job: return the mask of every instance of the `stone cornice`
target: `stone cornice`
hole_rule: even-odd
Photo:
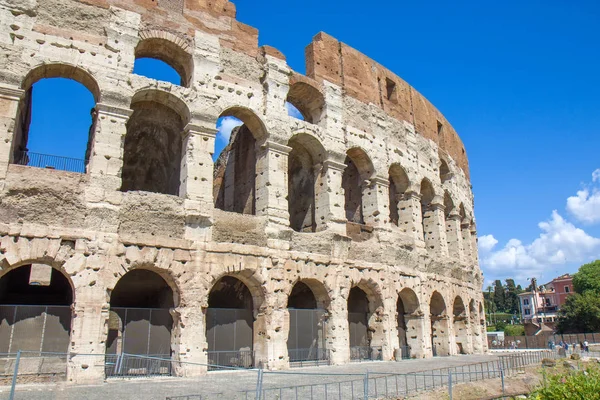
[[[14,86],[10,86],[0,85],[0,98],[3,98],[9,100],[16,101],[20,101],[23,97],[25,93],[25,91],[19,88]]]
[[[133,110],[116,106],[110,105],[103,103],[96,103],[95,108],[98,114],[102,114],[117,118],[123,119],[127,119],[133,114]]]

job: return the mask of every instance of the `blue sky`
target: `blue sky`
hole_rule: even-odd
[[[449,2],[445,1],[413,2],[398,1],[360,2],[353,0],[255,1],[237,0],[238,20],[259,29],[259,41],[277,48],[285,54],[291,68],[304,73],[304,48],[318,31],[324,31],[373,58],[396,73],[422,93],[447,117],[464,141],[470,163],[480,246],[481,263],[487,281],[515,277],[521,284],[534,275],[542,282],[565,272],[574,272],[580,264],[600,257],[600,174],[592,175],[599,167],[600,129],[600,2],[580,0],[576,2],[548,0],[490,2],[470,1]],[[41,101],[56,106],[56,95],[74,99],[71,107],[89,110],[94,102],[77,101],[80,95],[50,87],[38,91]],[[42,131],[61,130],[68,143],[76,126],[49,120],[49,112],[42,124]],[[58,145],[57,154],[69,155],[70,146],[53,137],[48,143]],[[224,132],[235,125],[235,121],[220,120],[219,125]],[[42,122],[41,115],[34,109],[34,123]],[[137,71],[144,71],[144,66],[136,65]]]

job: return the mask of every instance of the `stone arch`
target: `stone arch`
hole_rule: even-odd
[[[256,286],[249,287],[245,282],[253,282],[253,279],[244,279],[241,274],[226,274],[222,275],[211,284],[211,288],[208,294],[208,300],[206,312],[206,327],[208,364],[215,366],[254,367],[254,353],[257,349],[260,340],[259,331],[265,322],[258,310],[262,305],[262,298]],[[256,304],[255,299],[260,301]]]
[[[329,302],[329,298],[324,287],[319,281],[312,279],[301,279],[294,284],[288,297],[288,307],[289,326],[287,342],[288,357],[291,363],[319,362],[328,360],[327,343],[328,329],[327,325],[328,313],[326,307]]]
[[[318,124],[321,119],[325,102],[324,97],[320,90],[314,86],[306,82],[297,81],[299,82],[292,83],[289,89],[286,101],[288,102],[298,109],[304,118],[305,121],[314,124]]]
[[[347,151],[347,155],[345,161],[346,167],[342,175],[342,185],[345,195],[345,210],[347,221],[361,224],[365,223],[363,210],[364,192],[368,185],[368,180],[374,175],[375,169],[371,159],[364,150],[358,147],[353,147]]]
[[[131,107],[133,112],[126,125],[127,131],[124,143],[124,149],[121,191],[144,191],[174,195],[179,195],[180,181],[180,171],[182,155],[182,134],[190,118],[190,111],[186,104],[176,96],[171,93],[156,89],[146,89],[136,92],[132,99]]]
[[[385,333],[381,314],[383,310],[383,299],[378,285],[374,282],[361,280],[357,283],[352,285],[348,293],[347,301],[348,305],[349,338],[350,350],[350,359],[382,359],[382,347],[385,340]]]
[[[324,189],[322,171],[322,165],[327,153],[320,141],[313,136],[306,133],[298,133],[289,140],[288,145],[291,149],[288,158],[288,209],[290,216],[290,227],[296,231],[303,232],[316,232],[318,228],[318,217],[324,213],[319,206],[321,198],[324,194]]]
[[[71,343],[72,306],[74,303],[75,293],[70,277],[61,270],[50,264],[18,263],[0,272],[0,332],[5,340],[0,340],[0,353],[14,353],[18,350],[29,351],[59,352],[63,353],[68,351]]]
[[[189,87],[192,81],[194,65],[193,60],[193,49],[191,44],[187,40],[168,31],[156,29],[147,29],[139,32],[140,39],[134,51],[136,59],[143,58],[153,58],[164,62],[171,66],[179,75],[181,79],[181,86]]]
[[[82,67],[62,62],[60,63],[56,63],[42,64],[33,68],[29,72],[21,82],[21,89],[27,91],[39,80],[47,78],[64,78],[73,80],[80,83],[86,87],[92,94],[96,103],[101,100],[101,91],[96,79],[92,73]]]
[[[435,224],[435,217],[432,203],[435,196],[435,192],[432,184],[430,180],[425,177],[421,182],[420,186],[421,202],[422,229],[423,233],[423,239],[425,242],[427,248],[431,248],[435,247],[435,240],[434,236]]]
[[[444,191],[444,214],[446,218],[448,218],[455,208],[454,202],[449,192],[448,191]]]
[[[400,355],[396,355],[397,360],[399,358],[405,359],[410,358],[420,352],[422,341],[423,330],[422,321],[422,314],[420,310],[420,304],[416,294],[411,288],[403,288],[398,294],[396,305],[397,326]]]
[[[430,298],[429,304],[431,327],[431,338],[432,352],[434,356],[446,356],[451,354],[450,349],[450,340],[448,318],[447,308],[446,303],[442,295],[438,291],[434,291]]]
[[[95,105],[100,101],[101,91],[98,83],[92,73],[81,67],[66,63],[50,63],[39,65],[31,69],[21,82],[21,87],[25,93],[18,105],[13,138],[11,146],[11,162],[17,164],[45,168],[49,168],[81,173],[85,173],[90,155],[96,121]],[[88,129],[81,132],[78,140],[73,141],[73,137],[70,138],[72,148],[74,142],[82,146],[80,154],[67,156],[54,153],[58,149],[39,148],[32,152],[29,146],[33,106],[35,94],[32,87],[42,79],[65,78],[76,82],[84,87],[93,97],[93,103],[90,110],[79,111],[75,114],[73,110],[64,111],[65,119],[77,114],[77,120],[90,117],[90,124]],[[55,91],[52,95],[60,95],[61,91]],[[84,101],[81,106],[86,106]]]
[[[453,327],[457,354],[468,354],[472,353],[472,346],[471,337],[468,331],[468,325],[469,321],[468,316],[468,312],[462,299],[460,296],[455,296],[453,303],[453,309],[452,313],[453,319]]]
[[[329,294],[329,289],[326,284],[315,278],[311,278],[299,277],[292,284],[288,286],[284,292],[289,298],[295,285],[299,283],[302,283],[308,287],[311,291],[315,298],[317,308],[328,309],[331,303],[331,298]]]
[[[442,184],[448,181],[452,178],[452,174],[449,167],[447,161],[441,157],[439,171],[440,180]]]
[[[228,144],[224,147],[214,165],[213,195],[215,200],[215,207],[222,210],[244,214],[256,215],[256,183],[258,152],[258,145],[268,138],[267,130],[262,120],[255,112],[248,108],[240,106],[232,106],[222,111],[219,118],[228,117],[233,117],[240,120],[242,125],[232,129]]]
[[[408,190],[411,184],[410,180],[404,168],[398,163],[393,163],[389,169],[389,198],[390,222],[395,225],[400,225],[400,221],[405,221],[407,216],[404,215],[400,216],[400,211],[407,212],[405,194]]]
[[[110,298],[110,307],[106,345],[106,353],[115,355],[126,354],[148,355],[164,358],[170,358],[176,345],[175,331],[177,325],[171,313],[178,305],[179,291],[172,281],[164,278],[166,273],[155,268],[142,267],[132,268],[120,277],[109,290]],[[124,366],[125,371],[107,368],[107,375],[137,373],[128,370],[128,366]],[[171,374],[166,369],[163,374]]]

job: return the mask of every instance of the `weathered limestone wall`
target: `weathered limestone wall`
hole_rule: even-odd
[[[237,277],[251,291],[254,307],[254,349],[257,359],[269,368],[288,368],[288,297],[296,281],[306,282],[328,313],[326,340],[333,364],[349,362],[348,295],[353,286],[361,288],[368,296],[371,345],[381,347],[384,360],[392,359],[401,342],[398,333],[397,300],[403,299],[407,341],[413,357],[431,357],[433,320],[437,353],[457,354],[459,341],[465,353],[486,351],[482,315],[482,276],[478,265],[472,195],[467,160],[459,138],[441,114],[406,83],[361,54],[325,34],[318,34],[307,50],[307,78],[292,71],[276,48],[257,47],[257,31],[235,20],[235,7],[229,1],[154,1],[0,0],[0,237],[0,277],[16,267],[32,263],[49,264],[69,277],[75,294],[70,352],[104,354],[108,327],[110,292],[126,272],[139,267],[157,272],[175,292],[171,349],[176,360],[207,362],[206,311],[210,289],[223,276]],[[13,165],[18,136],[24,128],[22,109],[26,93],[37,80],[54,77],[72,78],[86,86],[95,97],[97,108],[86,174]],[[144,169],[143,157],[132,162],[126,139],[140,113],[152,102],[179,126],[157,127],[153,134],[181,135],[181,155],[175,147],[169,149],[170,161],[156,162],[167,190],[121,191],[126,173]],[[244,168],[212,172],[216,120],[225,114],[240,118],[253,136],[222,165],[242,163]],[[155,56],[173,65],[182,75],[182,86],[154,80],[131,73],[136,56]],[[290,208],[290,178],[311,180],[295,176],[298,143],[307,151],[301,160],[314,177],[314,199]],[[353,207],[352,224],[346,223],[345,196],[356,197],[343,182],[347,156],[356,167],[355,180],[362,205]],[[76,356],[68,368],[71,382],[102,380],[104,367],[86,368]],[[238,199],[228,177],[249,182],[248,169],[255,168],[255,187],[246,186],[248,198]],[[287,115],[285,99],[295,103],[307,118],[303,122]],[[423,181],[432,186],[426,209],[421,207]],[[214,206],[221,187],[232,208]],[[444,304],[431,316],[430,303],[433,295]],[[314,205],[314,225],[301,215]],[[449,196],[456,209],[445,211],[444,196]],[[468,306],[468,311],[454,313],[456,301]],[[251,146],[253,158],[237,154]],[[352,73],[348,65],[369,64]],[[441,179],[442,160],[450,171]],[[299,228],[290,227],[290,209]],[[183,367],[177,374],[192,374]]]

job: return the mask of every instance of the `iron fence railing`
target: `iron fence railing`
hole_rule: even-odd
[[[298,367],[314,365],[324,365],[329,364],[330,356],[329,358],[330,353],[328,349],[318,348],[309,348],[307,349],[288,349],[289,362],[291,367]]]
[[[27,151],[20,151],[15,154],[15,164],[33,167],[49,169],[53,169],[72,172],[82,173],[86,173],[86,160],[68,157],[44,154]]]
[[[350,360],[354,362],[369,361],[378,361],[382,360],[382,346],[351,346],[350,349]]]
[[[492,360],[407,373],[386,372],[381,366],[395,364],[378,364],[377,372],[368,370],[363,373],[337,373],[327,370],[320,372],[300,371],[265,371],[261,369],[246,370],[231,367],[227,369],[238,369],[240,379],[228,377],[221,393],[210,392],[205,388],[206,393],[191,393],[184,396],[170,396],[168,392],[164,395],[171,400],[223,399],[266,400],[283,400],[308,399],[312,400],[335,399],[374,399],[403,397],[434,389],[447,388],[451,400],[453,388],[456,384],[496,378],[502,378],[491,385],[504,386],[504,378],[520,373],[529,365],[540,364],[544,358],[557,359],[562,357],[557,351],[541,350],[503,354]],[[10,399],[15,399],[16,384],[36,382],[35,377],[42,377],[41,382],[48,382],[49,375],[61,380],[66,379],[67,364],[70,371],[93,368],[100,369],[113,368],[112,377],[128,378],[149,377],[168,373],[179,376],[197,377],[202,374],[192,368],[207,369],[207,364],[179,361],[166,358],[125,354],[119,359],[112,355],[94,354],[20,352],[0,355],[0,364],[3,368],[4,381],[8,384],[12,382]],[[56,365],[62,365],[62,376],[54,375]],[[111,392],[112,398],[128,398],[125,394]],[[28,391],[17,392],[17,398],[27,398]],[[201,388],[205,387],[193,382],[193,387]],[[113,390],[118,390],[120,386],[112,385]],[[128,384],[126,391],[130,394],[131,388]]]
[[[222,369],[219,367],[250,368],[254,368],[254,353],[250,350],[240,350],[238,351],[207,351],[208,358],[209,370],[215,370]]]

